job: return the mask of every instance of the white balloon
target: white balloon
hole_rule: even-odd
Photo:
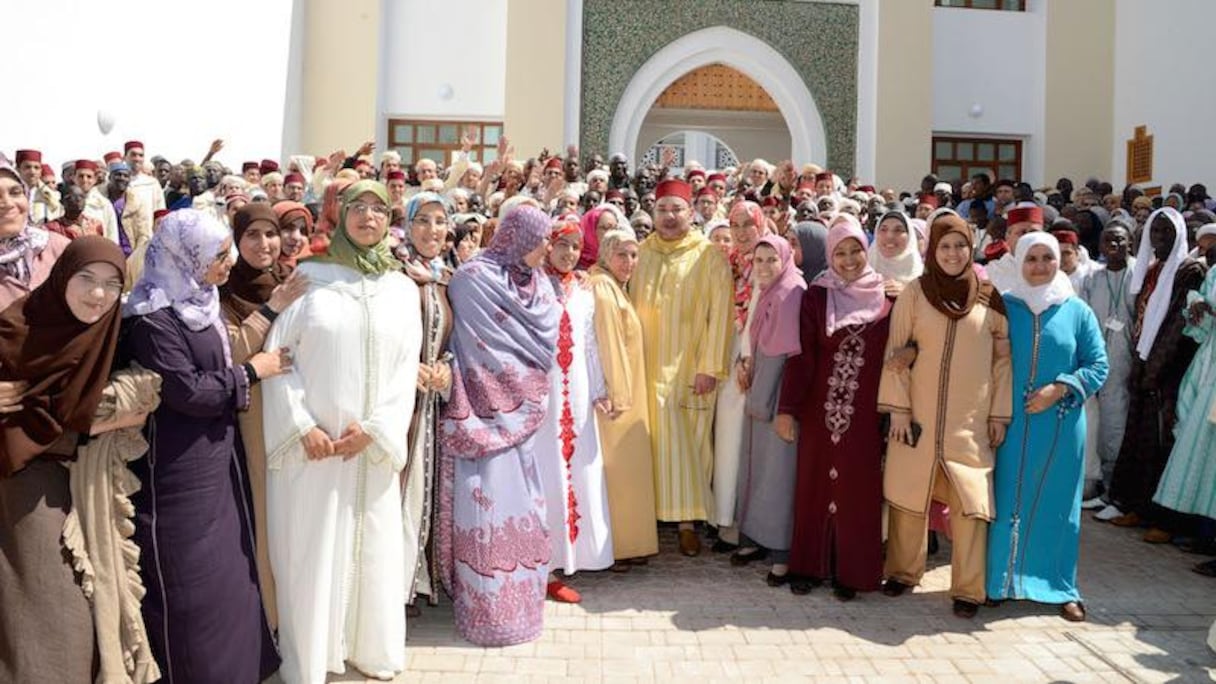
[[[107,110],[98,110],[97,115],[97,122],[100,132],[104,135],[110,133],[115,124],[114,115]]]

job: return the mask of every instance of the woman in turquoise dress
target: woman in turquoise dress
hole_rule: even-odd
[[[1209,268],[1200,290],[1188,293],[1185,315],[1188,323],[1183,333],[1201,344],[1182,380],[1176,406],[1177,421],[1174,430],[1175,441],[1165,470],[1153,500],[1158,504],[1178,512],[1216,518],[1216,267],[1216,245],[1207,251],[1206,257]]]
[[[1017,262],[1018,283],[1005,296],[1013,358],[1014,412],[1006,441],[997,452],[995,474],[996,517],[989,527],[986,585],[989,600],[1022,599],[1061,605],[1061,616],[1071,621],[1084,621],[1085,613],[1076,581],[1086,430],[1083,403],[1104,384],[1109,369],[1102,333],[1092,310],[1074,294],[1068,279],[1059,268],[1059,245],[1051,233],[1027,233],[1019,243]]]

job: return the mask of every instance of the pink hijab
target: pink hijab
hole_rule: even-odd
[[[585,270],[597,262],[599,246],[597,228],[601,217],[604,213],[612,210],[609,205],[604,204],[592,209],[584,214],[580,220],[583,236],[583,246],[579,261],[578,267]]]
[[[885,294],[882,277],[868,263],[862,274],[854,281],[846,283],[835,271],[832,265],[832,255],[837,246],[843,241],[850,238],[858,241],[864,253],[869,247],[869,242],[857,219],[849,214],[841,214],[834,219],[828,234],[826,250],[829,268],[812,283],[827,290],[826,332],[830,336],[845,326],[865,324],[879,319],[887,314],[891,305]]]
[[[766,245],[775,250],[781,261],[781,269],[772,283],[762,290],[756,302],[750,329],[750,338],[753,350],[759,350],[767,356],[795,355],[801,352],[799,329],[799,321],[802,296],[807,286],[800,270],[795,264],[793,250],[788,241],[780,236],[766,235],[757,242],[757,246]]]

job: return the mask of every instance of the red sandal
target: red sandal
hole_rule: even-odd
[[[576,604],[581,602],[581,596],[576,590],[561,582],[556,580],[548,583],[547,588],[547,597],[557,602]]]

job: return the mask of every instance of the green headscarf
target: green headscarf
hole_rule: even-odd
[[[366,275],[377,275],[402,268],[400,262],[395,258],[389,245],[387,223],[384,238],[374,246],[367,248],[357,245],[350,237],[346,228],[347,214],[349,205],[362,194],[372,193],[388,206],[390,201],[386,187],[378,181],[370,180],[362,180],[349,186],[343,191],[338,230],[334,231],[326,256],[321,261],[340,264],[358,271]]]

